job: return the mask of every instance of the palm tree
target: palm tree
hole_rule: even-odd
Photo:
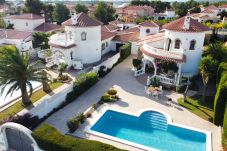
[[[218,61],[213,59],[211,56],[206,56],[201,59],[199,67],[201,75],[202,75],[203,85],[204,85],[203,89],[202,98],[202,102],[206,101],[205,100],[207,85],[209,81],[209,79],[210,79],[215,76],[217,71],[218,65]]]
[[[28,105],[32,103],[30,99],[31,94],[32,96],[33,88],[31,82],[32,81],[37,81],[42,82],[47,80],[47,78],[43,73],[37,66],[40,62],[30,63],[30,58],[28,54],[20,54],[19,50],[18,50],[13,47],[8,47],[10,46],[6,47],[2,47],[0,50],[0,86],[2,86],[1,94],[2,93],[3,93],[6,87],[6,86],[10,86],[6,94],[7,95],[11,94],[12,95],[15,90],[21,90],[22,103],[25,105]],[[27,86],[29,89],[29,94],[28,96]]]
[[[59,66],[59,77],[62,77],[63,73],[66,69],[68,65],[65,63],[60,63]]]

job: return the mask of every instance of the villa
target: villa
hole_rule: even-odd
[[[172,19],[176,17],[175,10],[172,8],[166,8],[165,12],[163,13],[155,13],[154,16],[155,19]]]
[[[180,81],[181,77],[191,77],[198,74],[198,68],[202,53],[204,40],[206,31],[210,30],[209,28],[203,25],[197,21],[187,16],[179,19],[175,21],[169,23],[163,26],[164,29],[165,30],[157,34],[145,37],[141,42],[141,46],[142,45],[140,49],[143,54],[143,66],[141,70],[135,71],[135,75],[138,76],[144,74],[147,66],[153,66],[154,70],[154,74],[152,77],[148,77],[148,85],[151,78],[158,77],[161,83],[177,86],[180,85]],[[161,70],[160,62],[164,60],[176,63],[178,68],[179,69],[168,76],[163,74]]]

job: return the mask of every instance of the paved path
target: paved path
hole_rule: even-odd
[[[109,107],[135,113],[147,108],[153,108],[161,110],[167,113],[172,117],[173,121],[177,123],[212,132],[213,147],[213,151],[219,151],[221,144],[221,132],[220,128],[207,121],[204,120],[185,109],[181,107],[176,104],[174,108],[166,105],[164,99],[158,101],[151,98],[146,97],[144,90],[144,85],[143,85],[135,79],[131,70],[131,58],[129,58],[114,68],[107,76],[102,79],[94,86],[76,100],[62,109],[57,112],[48,118],[45,122],[51,124],[63,133],[66,133],[67,131],[66,123],[68,119],[74,116],[79,112],[83,112],[94,103],[96,103],[100,98],[109,88],[114,86],[118,91],[119,95],[122,100],[117,102],[113,104],[108,104]],[[164,94],[176,101],[177,98],[182,96],[173,92],[169,92]],[[93,136],[88,139],[95,139],[115,145],[120,145],[108,140],[99,138]],[[107,105],[103,105],[101,109],[105,107]],[[98,117],[94,115],[94,117]]]

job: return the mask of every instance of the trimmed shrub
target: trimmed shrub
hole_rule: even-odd
[[[45,124],[43,124],[32,133],[32,135],[41,149],[47,151],[124,151],[113,146],[96,141],[89,140],[76,138],[70,136],[64,135],[59,132],[53,127],[49,125]]]
[[[107,70],[105,66],[100,66],[99,70],[98,71],[98,75],[101,79],[102,78],[107,74]]]
[[[217,91],[215,96],[214,103],[214,124],[218,125],[222,125],[223,123],[223,118],[225,113],[223,112],[225,112],[225,108],[227,100],[227,74],[223,74],[219,83]]]
[[[69,130],[70,133],[71,131],[71,133],[78,129],[80,123],[80,119],[78,118],[73,118],[67,121],[67,126]]]
[[[217,77],[216,83],[219,83],[222,76],[222,74],[227,73],[227,62],[224,62],[220,63],[218,68]]]
[[[116,90],[112,88],[110,88],[107,93],[110,95],[116,95],[117,94],[117,90]]]
[[[223,128],[222,139],[222,143],[224,147],[227,147],[227,104],[225,107],[225,111],[223,123]]]
[[[111,96],[107,93],[106,93],[101,97],[101,101],[104,102],[112,102],[112,100]]]
[[[137,69],[140,68],[140,67],[142,63],[142,61],[138,59],[133,59],[132,64],[133,62],[133,66]]]
[[[75,82],[74,83],[73,91],[68,93],[66,97],[66,102],[69,103],[73,101],[79,96],[91,87],[98,82],[98,77],[96,73],[95,72],[91,72],[89,73],[85,73],[81,74],[77,77],[76,78]]]
[[[131,53],[131,43],[127,43],[125,44],[119,48],[120,53],[120,57],[118,61],[119,62],[120,62],[127,58]]]
[[[85,117],[83,113],[81,113],[76,117],[79,119],[80,123],[84,123],[85,119]]]

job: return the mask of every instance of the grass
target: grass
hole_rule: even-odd
[[[11,106],[7,108],[0,113],[0,121],[10,116],[11,115],[13,115],[21,111],[25,108],[27,108],[22,104],[21,100]],[[42,90],[42,88],[33,93],[31,97],[30,96],[32,103],[34,103],[39,100],[47,94]],[[52,90],[53,90],[63,85],[63,83],[59,82],[54,82],[56,83],[51,83],[50,86]],[[30,105],[28,108],[31,107]]]
[[[182,106],[189,110],[189,111],[206,120],[212,122],[214,117],[213,103],[214,97],[206,97],[206,99],[205,103],[202,103],[201,100],[202,96],[200,95],[194,95],[196,96],[188,97],[187,98],[187,102],[183,102],[183,98],[178,99],[178,103]]]
[[[43,124],[35,130],[32,134],[32,135],[36,141],[40,148],[46,151],[124,151],[113,146],[96,141],[83,139],[76,138],[62,134],[53,127],[47,124]]]

